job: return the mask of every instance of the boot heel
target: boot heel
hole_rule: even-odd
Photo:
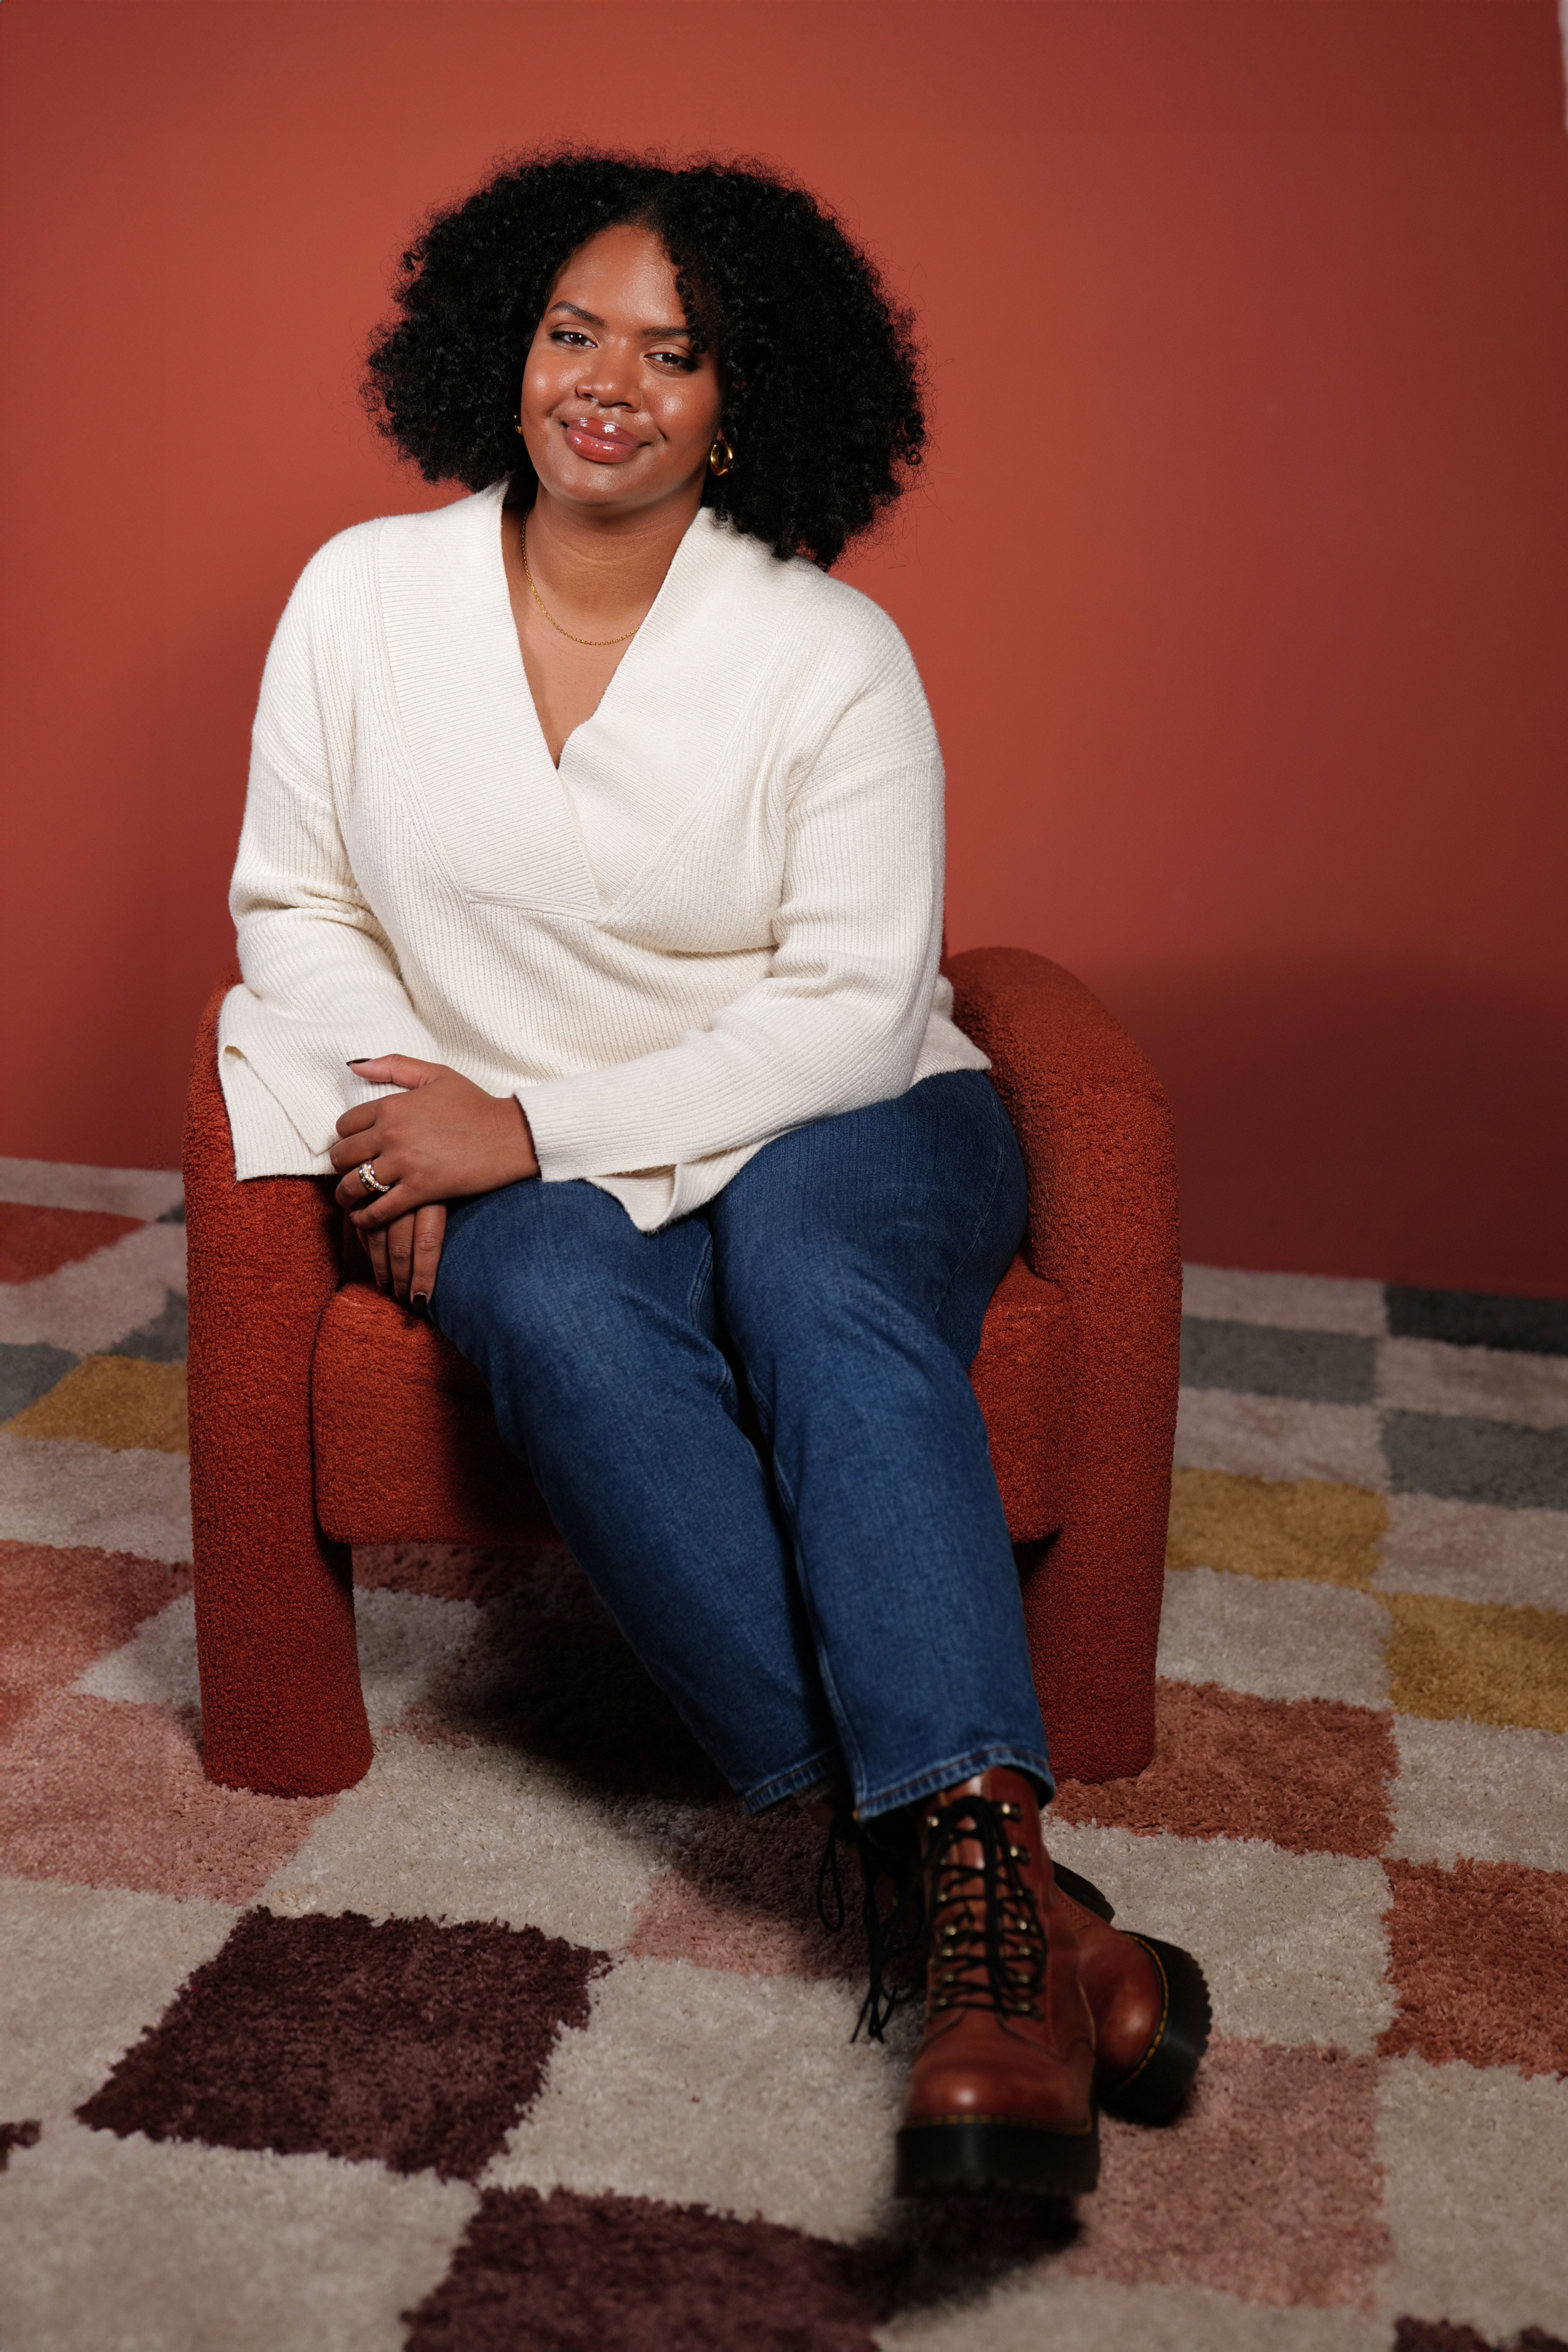
[[[1105,2110],[1121,2119],[1147,2124],[1164,2122],[1175,2112],[1190,2087],[1208,2043],[1212,2021],[1210,1998],[1202,1969],[1190,1953],[1161,1939],[1140,1936],[1134,1938],[1153,1958],[1165,1989],[1164,2012],[1159,2031],[1139,2064],[1118,2084],[1097,2084],[1097,2095]]]
[[[1058,2197],[1089,2194],[1096,2188],[1099,2169],[1098,2124],[1093,2119],[1082,2133],[1048,2131],[1020,2125],[986,2121],[945,2121],[903,2126],[897,2136],[895,2193],[901,2197],[996,2189]]]

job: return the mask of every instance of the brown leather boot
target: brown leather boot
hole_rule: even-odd
[[[926,2027],[915,2058],[897,2145],[897,2193],[991,2187],[1056,2196],[1088,2192],[1098,2179],[1094,2023],[1080,1979],[1074,1916],[1056,1892],[1032,1784],[1019,1772],[998,1767],[940,1793],[921,1810],[921,1836],[929,1935]]]
[[[1210,2036],[1211,2011],[1206,1983],[1196,1959],[1179,1946],[1114,1928],[1112,1907],[1097,1887],[1058,1864],[1054,1874],[1058,1898],[1071,1922],[1079,1945],[1080,1979],[1094,2019],[1097,2057],[1095,2088],[1101,2107],[1124,2119],[1150,2124],[1165,2120],[1178,2108],[1194,2077]]]
[[[1079,1940],[1079,1975],[1093,2019],[1096,2046],[1095,2092],[1100,2108],[1126,2120],[1154,2125],[1169,2119],[1186,2096],[1206,2048],[1211,2026],[1210,2000],[1202,1969],[1190,1952],[1159,1938],[1113,1928],[1114,1908],[1098,1887],[1059,1863],[1053,1863],[1053,1886]],[[904,1964],[921,1942],[919,1809],[912,1808],[862,1822],[856,1819],[846,1797],[833,1814],[818,1885],[818,1912],[830,1930],[843,1927],[847,1907],[837,1871],[837,1846],[847,1843],[858,1852],[864,1890],[863,1915],[871,1963],[869,1987],[857,2028],[879,2040],[887,2021],[918,1988],[903,1980]],[[878,1901],[881,1885],[893,1889],[890,1911]]]

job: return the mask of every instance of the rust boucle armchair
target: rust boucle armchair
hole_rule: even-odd
[[[216,1013],[236,970],[212,996],[201,1030],[189,1099],[184,1164],[190,1259],[190,1425],[196,1609],[206,1773],[216,1782],[290,1796],[337,1792],[361,1778],[373,1756],[354,1643],[351,1547],[409,1539],[489,1544],[550,1528],[527,1472],[501,1446],[483,1384],[446,1340],[341,1265],[342,1221],[328,1181],[288,1177],[237,1181],[216,1057]],[[988,1055],[1028,1165],[1029,1220],[1025,1247],[993,1300],[973,1374],[1019,1561],[1036,1678],[1057,1769],[1090,1781],[1139,1772],[1152,1756],[1154,1667],[1177,1390],[1181,1286],[1173,1138],[1168,1107],[1146,1058],[1089,992],[1061,968],[1022,950],[987,948],[951,960],[957,1021]]]

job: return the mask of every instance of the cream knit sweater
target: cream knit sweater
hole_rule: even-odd
[[[444,1062],[524,1107],[545,1181],[585,1178],[617,1199],[647,1231],[711,1199],[763,1143],[800,1124],[896,1097],[927,1075],[987,1064],[950,1019],[951,990],[938,976],[943,844],[942,762],[918,675],[896,626],[868,599],[803,561],[785,562],[700,510],[599,706],[552,764],[521,665],[502,566],[500,486],[437,511],[362,524],[329,542],[304,570],[269,649],[256,724],[248,798],[231,897],[244,979],[223,1006],[219,1057],[240,1177],[324,1172],[339,1114],[374,1093],[346,1067],[347,1057],[397,1053]]]

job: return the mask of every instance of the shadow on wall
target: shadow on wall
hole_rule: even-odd
[[[1150,1055],[1174,1104],[1181,1170],[1184,1254],[1190,1261],[1366,1277],[1436,1286],[1568,1297],[1568,1012],[1550,982],[1428,964],[1302,961],[1101,974],[1093,983]]]

